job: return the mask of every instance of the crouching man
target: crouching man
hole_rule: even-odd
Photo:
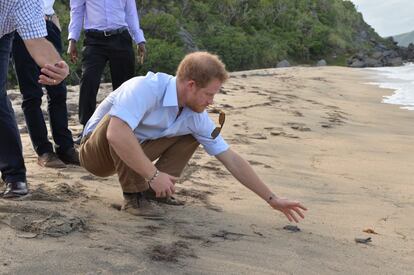
[[[126,82],[111,94],[100,104],[91,118],[86,124],[80,149],[80,161],[82,166],[92,174],[102,177],[117,174],[123,191],[124,201],[122,209],[131,214],[154,216],[160,215],[160,208],[148,199],[170,198],[175,191],[175,182],[199,145],[202,144],[207,153],[216,157],[238,181],[254,192],[272,207],[286,215],[289,220],[298,222],[299,217],[304,218],[303,211],[307,209],[298,202],[278,197],[264,184],[246,161],[228,146],[220,134],[224,121],[224,114],[220,115],[219,127],[210,119],[206,111],[207,106],[212,104],[214,97],[228,77],[224,64],[214,55],[204,52],[196,52],[187,55],[180,63],[175,77],[164,73],[149,73],[144,77],[136,77]]]

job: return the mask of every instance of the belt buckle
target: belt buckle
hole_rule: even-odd
[[[45,14],[45,20],[48,21],[52,21],[53,17],[53,14]]]
[[[112,35],[110,32],[111,31],[106,31],[104,30],[103,32],[105,37],[108,37]]]

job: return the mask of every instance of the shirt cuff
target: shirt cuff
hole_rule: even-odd
[[[135,32],[131,35],[136,44],[145,43],[146,41],[142,30],[138,30],[140,31]]]
[[[72,40],[71,39],[76,41],[80,41],[79,40],[80,35],[77,35],[73,33],[69,33],[68,38],[68,40]]]

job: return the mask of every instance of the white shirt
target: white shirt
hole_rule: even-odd
[[[70,22],[68,28],[68,39],[73,39],[78,42],[82,28],[86,30],[91,29],[102,30],[100,31],[118,29],[122,27],[127,27],[130,34],[134,41],[138,44],[145,41],[144,34],[140,27],[138,14],[135,0],[70,0],[70,5],[71,9],[70,16]]]
[[[155,73],[149,72],[146,76],[136,77],[129,80],[124,83],[107,97],[98,107],[86,125],[83,135],[86,135],[94,130],[99,122],[106,114],[117,117],[127,123],[141,143],[147,140],[153,140],[165,137],[169,137],[180,136],[190,134],[199,142],[210,155],[217,155],[227,150],[229,147],[220,134],[214,139],[210,136],[216,125],[210,118],[206,111],[199,113],[192,111],[189,107],[184,107],[177,119],[179,109],[177,95],[176,82],[176,78],[170,75],[162,73]]]
[[[55,0],[43,0],[44,9],[44,13],[47,15],[51,15],[55,13],[53,7]]]

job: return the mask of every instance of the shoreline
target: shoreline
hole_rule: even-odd
[[[94,272],[119,273],[143,272],[153,274],[185,273],[190,274],[363,274],[408,274],[413,272],[414,252],[413,204],[414,188],[411,183],[414,169],[414,145],[411,141],[414,131],[412,124],[414,113],[390,104],[381,103],[382,96],[394,91],[364,84],[370,73],[355,69],[340,67],[290,67],[290,68],[247,71],[234,73],[215,100],[217,106],[226,112],[226,121],[222,133],[231,146],[248,159],[263,180],[279,195],[298,199],[309,208],[304,221],[297,225],[301,232],[293,232],[283,229],[289,222],[239,183],[216,161],[199,148],[191,160],[177,187],[177,197],[187,202],[184,206],[165,206],[166,216],[161,220],[150,220],[131,216],[117,210],[122,197],[116,176],[105,179],[91,176],[81,168],[72,167],[57,170],[39,167],[27,133],[22,133],[24,152],[33,197],[18,202],[0,201],[0,238],[5,248],[0,253],[4,273],[54,273],[58,262],[61,274]],[[68,87],[69,125],[75,134],[78,129],[76,107],[78,92],[76,87]],[[18,91],[10,91],[19,122],[23,122]],[[110,85],[104,84],[99,93],[100,100],[110,91]],[[369,244],[356,244],[354,238],[372,238]],[[379,234],[367,234],[364,229],[371,229]]]
[[[393,89],[394,93],[388,96],[383,96],[383,102],[389,104],[398,105],[402,109],[413,111],[414,109],[414,94],[413,83],[414,79],[411,75],[414,68],[414,63],[407,63],[403,65],[405,66],[395,67],[364,68],[369,72],[373,72],[372,82],[368,83],[370,84],[379,86],[380,88],[389,89]]]

